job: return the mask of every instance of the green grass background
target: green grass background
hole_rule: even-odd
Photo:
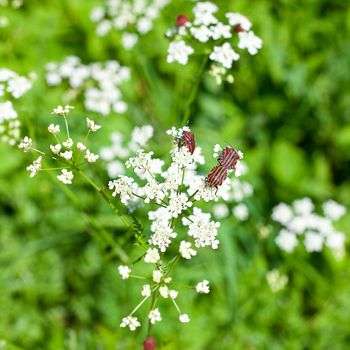
[[[199,258],[177,267],[176,275],[194,283],[203,278],[210,280],[213,292],[208,296],[195,296],[191,291],[180,293],[179,302],[192,319],[191,324],[183,325],[178,322],[175,310],[168,302],[160,305],[163,321],[152,328],[160,349],[223,349],[323,349],[340,350],[350,348],[350,267],[348,255],[339,262],[327,251],[321,254],[307,254],[301,249],[290,255],[283,254],[273,243],[276,227],[271,226],[271,235],[265,239],[259,238],[259,228],[270,223],[271,208],[279,202],[309,196],[319,205],[330,197],[349,207],[350,201],[350,68],[350,7],[347,0],[306,0],[216,1],[223,13],[232,10],[246,14],[254,24],[253,29],[265,42],[258,56],[245,55],[234,67],[235,84],[216,86],[208,76],[203,77],[189,122],[209,161],[214,144],[228,142],[243,150],[250,169],[248,178],[255,188],[254,197],[248,202],[251,212],[250,220],[240,225],[232,217],[222,221],[220,232],[221,247],[218,252],[203,251]],[[119,280],[116,267],[129,256],[137,255],[133,239],[110,210],[88,186],[79,180],[73,186],[65,187],[56,182],[54,174],[43,174],[30,180],[24,168],[33,160],[13,148],[0,143],[0,339],[6,340],[1,349],[55,350],[60,349],[139,349],[146,333],[146,327],[134,333],[119,328],[120,321],[138,302],[141,282]],[[0,29],[0,65],[25,75],[32,70],[38,77],[32,90],[16,103],[25,131],[40,144],[47,144],[47,124],[53,119],[49,111],[62,102],[64,87],[48,88],[44,80],[44,65],[50,61],[61,61],[68,55],[78,55],[84,63],[116,59],[132,69],[132,79],[122,88],[130,110],[123,116],[111,115],[105,118],[85,111],[81,100],[76,102],[72,122],[76,136],[84,130],[83,118],[87,115],[105,126],[95,138],[95,152],[104,144],[112,130],[119,130],[127,136],[135,125],[153,124],[156,134],[151,144],[157,156],[167,156],[170,147],[163,131],[179,124],[190,85],[200,64],[195,60],[186,67],[166,64],[167,41],[163,35],[178,13],[189,13],[193,3],[189,1],[173,1],[162,13],[153,32],[143,37],[134,53],[124,52],[119,43],[118,33],[98,39],[88,13],[100,1],[74,0],[27,0],[20,10],[0,8],[1,14],[9,16],[10,26]],[[266,282],[266,272],[276,267],[289,276],[286,290],[273,294]],[[90,173],[101,184],[107,184],[107,177],[102,167]],[[337,226],[350,237],[350,217],[348,213]],[[213,165],[208,161],[203,170],[207,171]],[[146,311],[138,316],[145,323]]]

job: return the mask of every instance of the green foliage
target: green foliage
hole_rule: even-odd
[[[235,84],[218,86],[208,76],[204,76],[192,109],[190,123],[207,159],[211,159],[212,145],[230,143],[243,150],[250,169],[249,178],[255,189],[254,199],[250,203],[251,219],[240,225],[231,217],[222,221],[220,232],[221,247],[218,252],[204,251],[201,257],[177,267],[176,274],[194,282],[204,278],[211,282],[212,294],[195,298],[190,290],[179,295],[179,302],[192,319],[191,324],[178,324],[176,311],[166,303],[159,305],[164,321],[152,328],[160,349],[213,349],[217,350],[246,349],[348,349],[350,341],[350,281],[349,255],[339,262],[327,253],[310,255],[300,250],[291,255],[283,254],[273,245],[274,231],[264,240],[259,235],[262,226],[270,222],[271,209],[276,203],[310,195],[319,203],[331,197],[349,207],[350,203],[350,126],[350,69],[350,9],[347,1],[337,0],[223,1],[216,1],[224,13],[230,10],[246,14],[254,24],[255,31],[264,41],[263,50],[255,57],[244,57],[234,68]],[[29,349],[37,350],[138,349],[146,336],[145,329],[132,333],[119,328],[120,321],[138,302],[142,281],[120,281],[116,267],[121,263],[132,262],[140,256],[134,235],[135,231],[143,239],[146,217],[142,216],[129,232],[101,198],[81,181],[69,188],[59,184],[53,175],[45,174],[29,179],[24,169],[30,160],[14,148],[0,144],[0,348],[8,350]],[[0,65],[25,75],[32,70],[38,77],[32,90],[15,103],[26,132],[39,142],[45,142],[51,108],[63,103],[64,87],[48,88],[44,80],[45,64],[73,54],[81,57],[84,63],[116,59],[132,69],[132,79],[122,90],[130,108],[125,116],[111,115],[105,118],[89,113],[103,128],[96,138],[95,152],[106,143],[112,130],[120,130],[128,136],[134,125],[152,124],[156,129],[152,147],[157,155],[168,155],[170,145],[164,134],[165,129],[180,125],[188,95],[200,62],[194,62],[185,67],[166,64],[167,41],[163,34],[173,23],[175,14],[188,12],[193,2],[175,1],[164,9],[162,17],[157,20],[155,30],[143,37],[134,52],[126,52],[120,47],[118,34],[99,39],[89,18],[90,9],[102,1],[66,0],[27,0],[20,10],[1,9],[10,19],[10,27],[0,28]],[[277,266],[289,276],[289,282],[285,290],[273,294],[266,281],[266,272]],[[74,133],[82,133],[85,114],[82,100],[74,104]],[[349,238],[350,217],[348,213],[338,226]],[[103,185],[109,180],[102,168],[91,174]],[[207,163],[202,171],[208,171],[211,164]]]

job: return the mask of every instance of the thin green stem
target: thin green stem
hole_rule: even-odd
[[[190,89],[183,116],[181,123],[181,126],[185,126],[189,120],[191,114],[192,108],[192,106],[196,98],[201,80],[208,59],[208,55],[204,55],[197,74],[194,76],[196,77]]]
[[[70,138],[69,129],[69,128],[66,116],[64,116],[65,125],[67,134],[67,138]]]

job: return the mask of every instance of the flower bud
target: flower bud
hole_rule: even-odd
[[[186,25],[187,22],[189,22],[189,18],[185,15],[179,15],[178,17],[177,15],[176,22],[176,26],[180,27]]]
[[[144,350],[156,350],[156,340],[152,337],[148,337],[144,342]]]

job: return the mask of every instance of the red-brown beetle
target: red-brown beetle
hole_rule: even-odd
[[[233,148],[228,146],[224,148],[218,160],[219,164],[227,170],[234,169],[237,163],[240,158],[240,157],[239,153]]]
[[[189,131],[183,131],[183,140],[184,144],[188,149],[192,156],[193,152],[194,154],[195,146],[195,140],[193,132]]]
[[[216,187],[216,188],[221,185],[225,180],[227,177],[227,169],[220,165],[216,165],[216,166],[212,168],[212,169],[206,178],[206,182],[209,187]]]
[[[177,141],[178,147],[186,146],[191,155],[194,153],[195,147],[195,141],[194,134],[190,131],[183,131],[182,137],[177,138]]]
[[[178,17],[177,15],[176,22],[176,26],[181,27],[181,26],[185,26],[189,21],[189,18],[185,15],[179,15]]]

